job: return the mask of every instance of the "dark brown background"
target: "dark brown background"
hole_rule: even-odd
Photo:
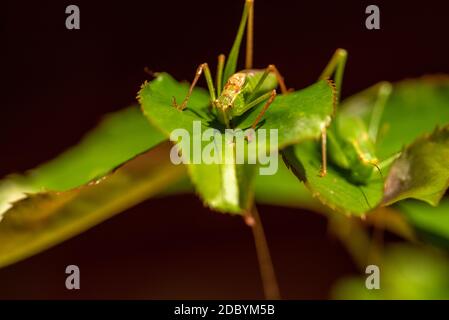
[[[199,63],[209,61],[213,66],[219,52],[228,53],[240,16],[243,1],[130,1],[123,2],[101,1],[2,1],[0,13],[1,70],[0,176],[23,171],[51,158],[78,141],[81,135],[96,124],[101,115],[133,103],[140,84],[148,77],[143,71],[144,65],[155,71],[168,71],[179,79],[190,79]],[[148,201],[49,251],[0,271],[0,298],[263,298],[251,235],[240,219],[210,212],[194,197],[184,196],[174,199]],[[342,95],[346,96],[381,80],[394,81],[436,72],[449,72],[448,20],[449,12],[443,1],[412,2],[408,1],[256,1],[255,63],[259,68],[275,62],[291,87],[299,88],[308,85],[316,78],[336,48],[345,47],[350,53]],[[325,219],[312,213],[264,206],[261,210],[284,298],[326,298],[331,285],[337,277],[356,271],[350,259],[338,242],[327,235]],[[67,264],[78,264],[81,269],[81,291],[69,292],[64,287],[64,269]],[[368,4],[378,4],[381,9],[381,31],[369,31],[364,28],[365,9]],[[81,11],[81,30],[65,30],[65,7],[70,4],[78,4]]]

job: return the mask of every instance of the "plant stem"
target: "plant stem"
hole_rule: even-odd
[[[267,300],[280,300],[280,292],[275,273],[268,245],[266,239],[265,234],[257,208],[254,205],[251,212],[249,212],[249,216],[247,219],[247,224],[251,227],[255,243],[261,277],[264,289],[264,295]]]
[[[384,219],[380,219],[379,223],[373,225],[373,232],[369,249],[369,255],[368,257],[369,261],[377,265],[381,265],[382,263],[382,254],[384,242]]]

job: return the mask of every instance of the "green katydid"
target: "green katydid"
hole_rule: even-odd
[[[179,110],[184,110],[187,106],[188,101],[195,86],[201,75],[204,73],[208,87],[213,109],[217,116],[218,120],[230,129],[232,119],[241,115],[265,101],[265,105],[252,125],[253,130],[273,101],[276,95],[276,88],[279,86],[283,94],[288,92],[282,76],[274,65],[270,65],[265,69],[253,69],[252,63],[253,49],[253,32],[254,0],[246,0],[242,17],[236,37],[225,66],[225,57],[223,54],[219,55],[215,87],[210,70],[207,63],[203,63],[198,67],[188,93],[186,97],[182,103],[178,105],[174,99],[173,104]],[[247,32],[246,41],[246,56],[245,69],[236,73],[237,62],[245,27]]]
[[[327,160],[327,154],[332,163],[340,168],[349,172],[348,179],[357,184],[365,184],[370,178],[374,170],[379,170],[383,167],[388,165],[396,156],[380,162],[376,156],[375,151],[375,144],[377,137],[378,129],[385,104],[392,90],[391,84],[387,82],[382,82],[375,88],[376,92],[376,99],[369,124],[368,129],[362,119],[356,116],[350,116],[346,114],[338,113],[333,120],[329,128],[323,128],[321,144],[322,150],[322,166],[321,175],[326,176]],[[343,49],[337,49],[335,53],[321,75],[319,79],[325,79],[334,75],[335,86],[337,91],[337,100],[336,105],[338,105],[341,91],[343,75],[348,53]]]
[[[220,122],[230,129],[232,119],[243,114],[252,108],[265,101],[265,105],[250,127],[254,129],[276,96],[276,88],[279,86],[283,94],[288,93],[285,83],[282,76],[274,65],[270,65],[264,70],[252,69],[253,32],[254,0],[246,0],[242,17],[236,38],[230,52],[226,67],[224,54],[219,55],[215,86],[207,63],[201,64],[198,68],[187,95],[180,105],[174,99],[173,104],[179,111],[185,109],[192,92],[203,72],[208,86],[212,106]],[[321,176],[325,176],[327,168],[327,153],[332,162],[341,168],[352,171],[350,179],[357,183],[364,183],[369,179],[374,169],[379,169],[379,162],[375,155],[374,144],[377,133],[377,129],[384,105],[391,91],[391,85],[387,83],[382,83],[378,93],[378,98],[368,133],[368,131],[361,119],[354,117],[342,117],[336,116],[334,121],[329,128],[323,127],[321,138],[322,163]],[[329,79],[333,74],[335,84],[338,103],[347,55],[346,49],[337,49],[335,53],[323,71],[319,79]],[[239,51],[246,25],[247,37],[245,70],[235,73]]]

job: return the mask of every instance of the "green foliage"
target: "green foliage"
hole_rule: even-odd
[[[30,172],[31,184],[38,190],[66,191],[102,177],[127,161],[139,154],[146,151],[165,140],[163,136],[145,121],[137,107],[132,107],[106,116],[100,125],[91,133],[86,136],[81,143],[65,152],[56,159],[41,166]]]
[[[231,163],[227,164],[188,164],[188,171],[195,188],[196,193],[203,199],[205,205],[211,208],[222,212],[238,214],[244,214],[246,210],[249,210],[252,203],[253,196],[252,186],[257,167],[256,165],[242,164],[236,164]]]
[[[209,111],[210,99],[206,92],[201,89],[194,89],[186,110],[180,111],[173,107],[173,97],[180,102],[185,97],[188,91],[188,83],[177,83],[171,76],[165,73],[161,73],[152,81],[144,84],[138,96],[144,113],[155,127],[160,128],[168,137],[174,129],[185,129],[190,135],[191,140],[200,140],[202,131],[212,128],[222,131],[223,127],[219,125],[212,112]],[[279,129],[278,139],[279,143],[276,148],[285,146],[319,136],[321,132],[321,127],[327,124],[333,111],[335,96],[333,88],[328,81],[320,81],[308,88],[285,95],[278,96],[265,114],[264,119],[258,129]],[[252,187],[256,169],[256,165],[240,164],[198,164],[188,163],[188,171],[196,190],[207,206],[219,211],[242,214],[247,210],[252,203]],[[240,129],[247,129],[260,111],[261,105],[243,116],[236,126]],[[201,131],[194,131],[192,121],[201,121]],[[231,148],[226,144],[224,148]]]
[[[391,97],[387,100],[384,111],[379,122],[379,130],[374,148],[375,154],[370,151],[370,156],[379,161],[382,174],[375,169],[366,182],[354,178],[360,171],[358,166],[349,163],[346,168],[336,161],[339,151],[347,158],[348,150],[337,150],[330,147],[329,151],[328,177],[318,177],[321,164],[321,155],[318,141],[298,144],[284,152],[284,157],[289,165],[315,196],[330,208],[347,213],[361,215],[378,206],[382,200],[384,190],[382,177],[387,177],[386,202],[390,203],[408,197],[412,197],[436,204],[446,189],[448,181],[446,164],[448,137],[444,128],[425,138],[418,138],[424,134],[433,132],[436,126],[449,123],[449,80],[445,77],[427,77],[415,80],[406,80],[395,85]],[[351,118],[360,119],[369,127],[378,97],[379,84],[344,101],[338,111],[338,117],[342,119]],[[360,139],[369,133],[360,132],[351,138],[359,150],[359,156],[368,157],[362,152]],[[416,140],[394,164],[389,176],[389,170],[395,154],[400,154],[405,146]],[[401,176],[408,167],[407,176]],[[346,138],[351,136],[345,133]],[[364,166],[369,169],[369,164]]]
[[[190,135],[191,141],[197,140],[201,141],[201,135],[204,130],[212,127],[214,123],[212,118],[208,111],[211,99],[203,89],[194,89],[186,111],[180,111],[172,106],[173,96],[179,101],[184,99],[188,91],[188,83],[177,83],[169,74],[162,73],[154,80],[144,85],[139,93],[139,98],[144,113],[151,122],[169,137],[171,132],[176,129],[185,129]],[[247,166],[232,164],[191,164],[187,165],[191,179],[197,191],[207,205],[216,210],[234,213],[242,213],[247,209],[248,203],[246,197],[250,191],[245,186],[245,178],[253,169]],[[201,130],[197,131],[193,129],[193,121],[201,121]]]
[[[255,180],[255,198],[257,203],[272,205],[291,207],[304,208],[320,212],[324,210],[323,206],[319,201],[312,197],[311,193],[307,189],[286,166],[280,157],[278,171],[273,175],[258,175]]]
[[[396,206],[406,218],[410,225],[412,225],[419,237],[424,240],[429,242],[449,249],[449,198],[444,198],[438,206],[434,207],[420,201],[412,200],[400,201]]]
[[[278,129],[278,147],[281,149],[292,144],[299,143],[306,140],[315,139],[319,137],[321,133],[321,128],[328,125],[334,112],[334,104],[336,96],[332,83],[325,80],[321,80],[303,89],[283,95],[278,95],[270,107],[265,114],[261,124],[258,128],[267,130],[274,129]],[[251,125],[261,111],[262,105],[248,112],[238,125],[238,128],[245,129]]]
[[[436,206],[445,192],[449,185],[449,126],[440,129],[436,129],[432,134],[421,137],[416,140],[402,152],[401,156],[395,161],[390,170],[385,186],[385,203],[391,203],[408,198],[415,198],[427,202],[432,205]]]
[[[188,108],[184,111],[177,110],[173,105],[173,97],[178,101],[182,101],[187,94],[189,86],[187,83],[180,83],[175,80],[167,73],[160,73],[153,81],[144,83],[138,95],[142,110],[144,114],[150,122],[152,124],[163,132],[167,139],[174,129],[182,128],[188,131],[192,137],[196,134],[193,130],[192,121],[201,121],[202,129],[206,129],[210,127],[211,118],[208,111],[208,107],[210,104],[210,98],[206,91],[200,88],[194,89],[188,104]]]
[[[332,209],[348,214],[362,215],[374,208],[382,199],[383,193],[383,181],[381,175],[375,175],[365,184],[355,184],[348,179],[348,173],[330,165],[326,176],[320,177],[321,161],[320,144],[314,141],[310,141],[288,148],[283,152],[284,158],[293,171],[305,184],[315,198],[316,197],[323,203]]]
[[[165,140],[164,136],[151,126],[142,115],[137,107],[131,107],[126,109],[107,115],[95,130],[86,135],[78,145],[68,150],[56,158],[32,170],[23,176],[15,175],[0,182],[0,215],[10,207],[10,203],[22,198],[31,193],[50,191],[66,191],[83,185],[101,178],[125,162],[155,146]]]
[[[345,278],[339,281],[335,286],[333,293],[334,298],[339,299],[410,299],[415,300],[449,299],[449,279],[447,275],[449,272],[449,261],[447,256],[429,249],[396,245],[388,248],[383,257],[383,262],[380,268],[380,290],[368,290],[365,285],[365,280],[368,275],[361,277],[355,277]]]
[[[40,251],[86,229],[120,211],[150,196],[163,191],[165,185],[175,193],[180,191],[168,181],[156,189],[139,192],[147,176],[149,187],[156,188],[146,174],[119,182],[121,176],[126,176],[126,168],[103,180],[96,181],[129,160],[165,140],[173,129],[184,128],[193,136],[192,121],[199,120],[203,129],[212,128],[216,125],[213,114],[209,112],[209,97],[203,89],[195,89],[187,109],[181,113],[172,106],[172,95],[181,101],[187,92],[188,84],[180,84],[163,72],[153,81],[144,85],[139,95],[143,111],[151,124],[144,119],[136,108],[129,108],[109,116],[77,145],[57,158],[23,176],[14,176],[0,182],[0,203],[2,211],[9,210],[0,226],[0,262],[7,264]],[[383,196],[383,179],[376,170],[367,183],[357,184],[348,179],[348,172],[330,164],[327,177],[319,177],[321,163],[320,146],[315,139],[319,137],[321,127],[328,124],[333,110],[334,91],[327,81],[320,81],[307,88],[277,97],[258,128],[279,129],[279,147],[284,148],[283,156],[296,175],[303,180],[310,193],[296,179],[280,161],[278,172],[273,176],[257,176],[255,165],[210,165],[202,164],[188,165],[188,172],[196,191],[210,207],[224,212],[241,213],[252,203],[254,197],[262,203],[302,207],[322,212],[329,213],[312,195],[331,208],[348,213],[362,215],[378,204]],[[388,189],[401,198],[412,195],[435,204],[447,186],[447,169],[444,164],[447,157],[447,127],[416,140],[393,165],[388,180],[399,180],[398,169],[406,158],[410,171],[410,183],[397,184],[402,188]],[[434,113],[443,112],[447,88],[440,83],[421,80],[405,82],[415,87],[413,92],[420,92],[433,100]],[[343,108],[343,115],[359,116],[367,122],[366,113],[370,105],[365,98],[370,95],[366,93],[349,99]],[[403,206],[401,201],[400,208],[415,228],[443,236],[416,216],[407,205]],[[261,105],[241,117],[237,123],[238,128],[245,129],[251,124],[261,107]],[[393,107],[388,103],[386,108],[406,108],[394,94],[401,96],[409,92],[408,85],[398,84],[399,92],[393,94]],[[379,136],[394,132],[391,115],[382,118],[382,129]],[[109,185],[117,186],[125,205],[111,201],[118,192],[110,191]],[[423,127],[418,131],[408,130],[405,140],[427,129]],[[167,177],[183,167],[178,166],[166,170]],[[150,165],[156,167],[169,158],[165,156]],[[428,126],[441,122],[433,118],[425,120]],[[418,96],[406,106],[414,109],[413,101],[423,102]],[[387,151],[391,144],[382,142]],[[445,223],[435,224],[444,230]],[[137,190],[139,196],[133,196],[133,190]],[[146,173],[154,172],[149,166]],[[11,209],[13,201],[18,201]],[[396,143],[398,148],[404,145]],[[90,200],[86,204],[85,196]]]
[[[244,215],[256,201],[261,203],[305,208],[326,214],[329,218],[330,228],[345,244],[359,265],[363,265],[371,242],[358,220],[336,215],[334,211],[361,216],[383,204],[394,204],[421,238],[449,248],[449,202],[447,198],[436,208],[444,194],[449,184],[449,77],[429,77],[404,81],[395,85],[391,97],[387,99],[391,86],[384,82],[347,99],[335,110],[339,95],[331,81],[321,80],[301,90],[277,96],[257,126],[257,130],[266,129],[268,152],[282,150],[282,160],[275,175],[257,175],[258,164],[235,164],[236,143],[225,143],[220,151],[227,156],[223,164],[187,164],[187,168],[171,164],[168,154],[174,150],[169,143],[162,144],[175,129],[184,129],[190,136],[190,146],[201,140],[203,149],[210,141],[202,141],[204,129],[215,129],[223,133],[224,127],[212,108],[209,94],[201,88],[194,88],[186,109],[181,111],[173,106],[173,100],[182,101],[186,96],[190,85],[178,82],[166,73],[159,73],[153,81],[144,83],[138,95],[142,113],[135,106],[109,115],[77,145],[56,158],[23,175],[11,176],[0,182],[0,267],[8,265],[51,247],[150,197],[195,191],[207,206],[218,211]],[[387,248],[381,268],[381,290],[366,290],[364,277],[349,278],[337,284],[334,291],[336,298],[397,299],[449,299],[449,261],[447,256],[434,251],[399,246]],[[218,92],[229,77],[237,71],[239,52],[249,14],[252,17],[252,1],[246,1],[237,35],[225,65],[217,75]],[[231,123],[233,128],[244,130],[250,128],[264,107],[262,103],[242,114],[236,111]],[[346,57],[346,50],[338,49],[321,78],[334,74],[339,90]],[[322,161],[320,137],[326,126],[328,130],[327,156],[329,161],[326,176],[320,176]],[[277,130],[278,140],[276,145],[269,140],[271,128]],[[209,89],[213,87],[209,70],[205,68]],[[200,121],[200,130],[194,130],[193,121]],[[181,147],[182,156],[194,153]],[[428,203],[400,199],[415,198]],[[247,105],[241,104],[242,113]]]
[[[65,192],[43,192],[30,195],[14,204],[12,208],[6,212],[0,224],[0,268],[40,252],[88,229],[118,213],[123,211],[147,199],[160,194],[168,187],[183,178],[186,174],[182,166],[173,166],[166,156],[168,149],[166,145],[157,148],[132,160],[112,174],[95,183],[82,186]]]

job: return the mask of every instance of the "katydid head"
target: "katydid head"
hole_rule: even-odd
[[[376,171],[380,173],[380,177],[382,177],[382,174],[378,165],[377,166],[378,160],[365,161],[361,159],[358,162],[354,162],[350,172],[349,179],[352,182],[356,184],[366,184],[371,178]]]
[[[369,135],[366,127],[364,123],[360,118],[341,114],[335,118],[328,131],[329,158],[333,164],[347,172],[348,180],[356,184],[363,184],[367,183],[378,166],[379,162],[375,153],[375,143]]]

